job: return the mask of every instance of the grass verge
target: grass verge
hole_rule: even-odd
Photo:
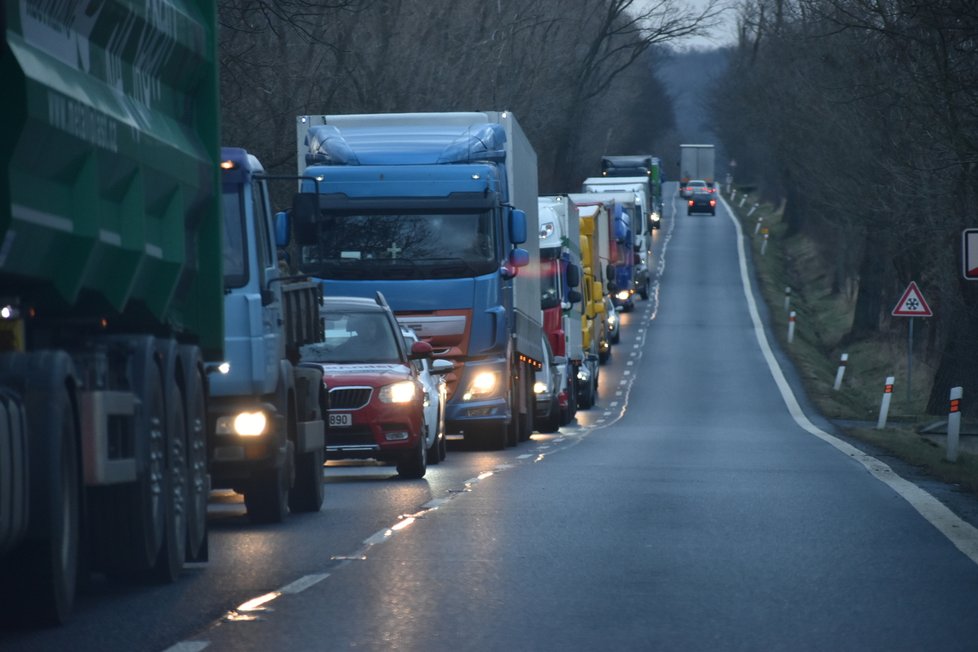
[[[824,259],[812,239],[803,234],[788,236],[782,207],[764,203],[741,190],[726,197],[750,242],[755,271],[761,292],[769,308],[771,327],[781,346],[793,360],[810,399],[827,418],[833,419],[848,436],[879,448],[932,476],[978,495],[978,456],[962,451],[955,463],[947,462],[943,445],[918,434],[921,428],[940,419],[924,412],[935,369],[924,360],[908,360],[906,334],[901,338],[882,332],[879,337],[843,346],[853,315],[855,292],[839,292],[832,289],[831,262]],[[896,377],[886,429],[875,429],[887,376]],[[843,352],[849,357],[839,391],[833,388]],[[796,313],[792,341],[788,342],[790,312]]]

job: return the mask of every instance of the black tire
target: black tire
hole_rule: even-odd
[[[439,451],[439,447],[441,439],[441,433],[436,429],[434,441],[427,451],[427,461],[429,465],[435,465],[439,464],[441,460]]]
[[[443,430],[441,434],[438,441],[438,457],[440,462],[444,461],[447,457],[447,440]]]
[[[32,447],[29,513],[44,515],[44,523],[39,529],[42,538],[30,539],[4,558],[0,567],[0,602],[3,622],[18,626],[50,626],[63,624],[68,620],[74,605],[78,576],[81,532],[80,514],[81,477],[79,463],[78,435],[72,400],[65,382],[72,373],[68,356],[43,354],[16,357],[17,366],[27,363],[31,366],[25,396],[26,425],[29,440],[45,445]],[[10,405],[13,418],[21,411],[19,405],[12,399]],[[19,371],[17,381],[26,375]]]
[[[257,474],[250,482],[245,492],[245,502],[249,519],[254,523],[282,523],[288,514],[288,498],[293,452],[293,448],[290,441],[286,453],[284,464],[274,469],[267,469]]]
[[[187,528],[186,561],[197,562],[206,561],[208,557],[207,516],[207,507],[209,495],[209,479],[207,469],[206,426],[206,383],[199,348],[184,346],[179,350],[185,375],[187,480],[187,495],[185,500]]]
[[[643,301],[647,301],[650,296],[650,284],[647,279],[641,288],[639,293]]]
[[[567,388],[568,397],[567,406],[560,408],[559,425],[563,426],[567,425],[573,421],[576,414],[577,404],[577,383],[575,370],[571,367],[570,372],[570,376]]]
[[[711,216],[715,216],[716,213],[715,210],[711,211],[710,214]]]
[[[186,423],[184,399],[175,379],[171,378],[167,384],[164,399],[166,407],[165,458],[165,472],[163,485],[164,495],[163,505],[165,516],[165,528],[163,545],[160,551],[152,572],[152,579],[164,583],[172,583],[178,578],[187,555],[186,486],[187,482]]]
[[[618,344],[620,341],[620,330],[616,330],[613,336],[609,338],[609,341],[613,344]]]
[[[164,545],[167,512],[166,505],[166,414],[162,374],[154,355],[154,344],[151,338],[132,338],[124,341],[132,352],[130,369],[134,393],[139,401],[135,422],[137,479],[135,483],[90,488],[88,493],[91,518],[92,552],[96,567],[113,577],[131,577],[135,574],[141,579],[154,568]]]
[[[323,466],[325,459],[325,447],[295,455],[295,483],[290,492],[288,502],[290,510],[294,513],[315,513],[321,510],[325,494],[324,489]]]
[[[405,454],[397,463],[396,469],[399,475],[402,479],[422,479],[426,473],[428,458],[428,449],[423,434],[414,449]],[[425,424],[422,422],[421,432],[423,433],[426,428]]]
[[[560,423],[560,408],[557,397],[555,395],[550,402],[550,408],[547,416],[543,418],[537,428],[540,433],[554,433],[559,431]]]
[[[605,352],[599,352],[598,357],[599,364],[606,364],[610,360],[611,354],[611,350],[610,345]],[[610,337],[609,340],[610,343]]]

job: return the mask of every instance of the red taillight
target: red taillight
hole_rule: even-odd
[[[716,203],[716,201],[715,199],[711,199],[710,202],[711,207],[715,207]]]
[[[688,204],[691,208],[694,204],[694,202],[693,200],[689,200]]]

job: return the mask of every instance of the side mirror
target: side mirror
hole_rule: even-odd
[[[433,350],[431,346],[428,342],[420,341],[416,341],[412,343],[409,358],[413,360],[416,359],[428,358],[433,356]]]
[[[297,242],[301,245],[315,244],[317,240],[316,220],[319,212],[319,196],[315,193],[296,193],[293,198],[292,216],[295,222],[295,235]]]
[[[529,264],[529,255],[528,251],[522,248],[516,248],[510,251],[509,262],[512,266],[517,268],[525,266]]]
[[[437,375],[445,374],[454,370],[454,364],[450,360],[442,359],[435,359],[431,365],[431,373]]]
[[[580,268],[576,265],[572,263],[568,263],[566,273],[567,285],[571,288],[575,288],[579,286],[580,282]]]
[[[284,248],[288,246],[290,241],[290,223],[289,214],[283,211],[275,213],[275,236],[276,246],[280,248]]]
[[[510,239],[513,244],[521,244],[527,241],[527,228],[526,215],[524,211],[519,209],[512,209],[509,214],[509,227]]]
[[[567,298],[568,302],[572,304],[580,302],[582,299],[581,293],[577,290],[569,290],[567,294]]]

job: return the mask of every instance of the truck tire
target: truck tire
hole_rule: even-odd
[[[646,301],[650,298],[650,283],[647,278],[645,282],[641,287],[639,293],[642,299]]]
[[[254,476],[245,492],[245,503],[249,519],[254,523],[282,523],[289,511],[288,504],[288,498],[293,459],[293,451],[292,442],[288,443],[284,464],[274,469],[267,469]]]
[[[422,421],[417,445],[402,458],[397,462],[396,468],[399,475],[402,479],[422,479],[426,473],[428,458],[428,448],[423,433],[426,432],[426,424]]]
[[[153,570],[153,580],[165,583],[174,582],[179,576],[187,556],[187,486],[188,482],[186,400],[183,380],[185,375],[180,363],[177,342],[171,339],[161,339],[156,341],[157,353],[162,361],[164,372],[164,400],[166,417],[164,494],[165,526],[164,543]]]
[[[587,382],[578,396],[578,407],[583,410],[590,409],[594,405],[596,397],[596,391],[593,373],[592,372]]]
[[[166,515],[165,498],[166,415],[162,374],[155,358],[153,340],[147,337],[111,339],[119,343],[125,342],[130,351],[129,365],[132,389],[140,404],[135,417],[135,453],[137,480],[133,483],[90,488],[88,493],[92,526],[90,531],[94,541],[92,547],[96,567],[115,577],[143,574],[154,568],[163,547]]]
[[[301,454],[295,454],[295,470],[296,476],[295,483],[289,494],[289,508],[294,513],[312,513],[320,511],[324,500],[324,488],[323,467],[325,460],[325,448],[320,448]]]
[[[74,604],[78,574],[81,535],[80,530],[81,481],[77,423],[73,404],[66,381],[73,374],[71,362],[65,354],[47,353],[17,356],[17,366],[30,365],[27,373],[19,372],[19,377],[28,376],[23,409],[17,400],[7,401],[7,412],[13,419],[26,414],[24,422],[29,432],[28,440],[44,444],[31,447],[29,460],[31,479],[28,519],[31,524],[27,540],[4,558],[0,568],[0,598],[4,620],[19,625],[49,626],[62,624],[68,620]]]
[[[208,557],[207,518],[207,506],[210,488],[207,470],[206,428],[206,384],[200,351],[196,346],[181,346],[180,352],[185,378],[187,481],[187,492],[185,501],[187,528],[186,562],[199,562],[206,561]]]

